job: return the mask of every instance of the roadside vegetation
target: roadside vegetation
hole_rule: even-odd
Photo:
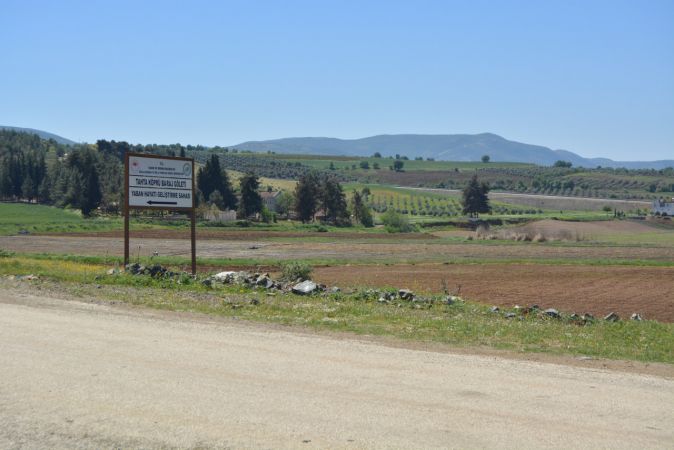
[[[443,296],[424,304],[400,301],[387,304],[378,302],[379,293],[367,289],[303,296],[280,292],[271,292],[238,285],[208,286],[186,275],[168,279],[119,273],[107,274],[109,267],[76,262],[53,261],[7,255],[0,257],[0,285],[5,288],[31,284],[30,289],[62,290],[88,301],[110,301],[174,311],[187,311],[323,330],[392,337],[404,340],[444,343],[454,346],[481,346],[525,352],[539,352],[655,362],[674,363],[674,324],[660,323],[652,321],[628,321],[610,322],[599,320],[583,325],[569,320],[555,319],[536,314],[508,318],[503,314],[496,314],[486,306],[458,299],[447,305]]]

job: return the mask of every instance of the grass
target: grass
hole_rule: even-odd
[[[121,217],[100,217],[86,218],[81,215],[79,211],[59,208],[45,205],[22,203],[6,203],[0,202],[0,235],[14,235],[24,231],[31,233],[65,233],[88,232],[121,230],[123,226],[123,221]],[[169,225],[156,224],[146,221],[131,220],[131,227],[134,230],[165,228]]]
[[[265,292],[237,286],[209,288],[184,276],[180,284],[174,280],[156,280],[146,276],[106,275],[107,267],[75,261],[48,260],[15,256],[0,257],[0,275],[38,274],[39,289],[60,288],[85,298],[101,299],[166,310],[199,312],[213,315],[235,317],[253,321],[308,327],[314,329],[393,337],[404,340],[445,343],[457,346],[481,346],[525,352],[542,352],[556,354],[586,355],[604,358],[674,363],[674,325],[652,321],[611,323],[600,321],[581,327],[564,320],[555,320],[529,316],[521,320],[511,319],[490,312],[487,306],[470,302],[458,302],[452,305],[436,303],[431,307],[419,308],[408,302],[381,304],[376,301],[377,295],[363,291],[304,297],[281,293],[271,296]],[[0,277],[0,286],[10,286],[13,282]]]

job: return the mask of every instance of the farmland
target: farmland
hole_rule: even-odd
[[[674,228],[668,220],[647,217],[648,199],[664,190],[650,192],[652,178],[668,179],[668,173],[632,174],[639,183],[616,182],[615,174],[502,163],[458,163],[405,160],[405,171],[372,168],[378,158],[331,158],[249,154],[229,152],[222,158],[234,183],[249,169],[258,168],[263,189],[294,191],[297,176],[316,170],[337,175],[348,198],[358,191],[374,214],[374,227],[353,226],[341,227],[319,222],[304,224],[281,217],[269,223],[246,221],[227,223],[199,221],[197,225],[198,278],[224,270],[265,271],[278,278],[283,263],[292,261],[312,266],[314,281],[341,288],[340,296],[363,315],[357,318],[351,309],[340,309],[335,318],[345,331],[389,335],[404,339],[428,339],[462,345],[483,345],[527,351],[590,354],[605,357],[669,361],[669,328],[674,320],[673,285],[665,281],[674,278]],[[33,204],[0,203],[0,267],[5,276],[33,274],[55,286],[86,285],[93,283],[129,283],[141,290],[153,286],[151,280],[101,278],[103,273],[122,264],[122,224],[118,215],[101,213],[87,219],[73,210]],[[595,329],[598,347],[586,344],[587,333],[576,325],[563,329],[570,337],[563,350],[552,336],[553,324],[526,320],[519,331],[505,339],[483,339],[484,334],[511,333],[499,315],[489,316],[491,305],[510,312],[516,305],[558,309],[565,316],[588,313],[598,317],[616,312],[624,321],[634,313],[657,325],[640,338],[657,350],[644,353],[627,342],[638,332],[634,323],[616,333]],[[143,213],[131,217],[131,260],[147,265],[158,264],[181,271],[190,268],[188,222],[180,215]],[[431,333],[408,308],[383,318],[372,308],[358,305],[370,289],[394,291],[404,287],[424,296],[459,295],[471,306],[454,316],[436,310],[430,321],[460,320],[466,332],[450,338],[440,329]],[[492,211],[474,223],[463,214],[459,188],[474,174],[505,191],[490,191]],[[269,306],[277,314],[252,314],[247,318],[293,324],[309,322],[315,327],[331,329],[333,321],[311,320],[292,303],[298,299],[287,299]],[[394,210],[412,223],[412,233],[388,233],[382,224],[381,215]],[[550,180],[574,176],[603,178],[600,184],[574,188]],[[258,296],[244,289],[236,295]],[[591,181],[572,178],[573,185]],[[166,303],[144,305],[164,308]],[[533,181],[544,184],[532,189]],[[395,327],[385,321],[397,320]],[[201,311],[206,305],[192,306]]]

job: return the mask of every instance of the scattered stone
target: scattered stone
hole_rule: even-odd
[[[605,321],[614,322],[616,322],[620,320],[619,315],[614,312],[612,312],[607,315],[604,318]]]
[[[413,292],[407,289],[401,289],[398,291],[398,295],[401,299],[406,300],[413,300],[415,296]]]
[[[540,309],[539,305],[535,304],[530,307],[532,311],[533,310],[537,310]]]
[[[213,279],[219,282],[228,283],[232,281],[236,272],[230,271],[223,271],[212,276]]]
[[[544,314],[552,318],[558,319],[561,317],[559,311],[553,308],[549,308],[544,311]]]
[[[500,311],[499,307],[495,306],[493,306],[490,308],[490,312],[494,313],[498,313]]]
[[[209,278],[202,280],[201,284],[207,287],[211,287],[212,285],[212,280]]]
[[[447,305],[451,305],[455,303],[458,299],[459,298],[452,295],[448,295],[445,299],[445,304]]]
[[[587,322],[588,321],[594,321],[595,319],[595,318],[592,314],[588,313],[584,313],[581,317],[582,320]]]
[[[28,281],[38,280],[39,278],[39,277],[32,274],[28,275],[25,276],[21,277],[20,278],[20,279]]]
[[[516,317],[516,314],[512,312],[509,312],[504,315],[505,318],[510,319]]]
[[[259,303],[260,303],[258,299],[254,298],[253,298],[251,299],[250,299],[249,303],[252,305],[259,305]]]
[[[306,280],[297,284],[292,287],[292,292],[299,295],[308,295],[313,293],[318,290],[318,285],[310,280]]]
[[[267,289],[273,288],[275,284],[274,282],[269,276],[268,274],[265,274],[258,276],[256,280],[255,279],[255,284],[264,288]]]
[[[335,286],[330,289],[330,293],[334,294],[342,292],[340,291],[342,290],[338,287]]]
[[[119,273],[119,270],[117,268],[113,268],[111,269],[110,269],[106,272],[108,276],[109,275],[115,275]]]
[[[638,321],[642,321],[643,319],[641,315],[637,313],[633,313],[630,317],[631,320]]]
[[[384,303],[389,304],[390,302],[389,300],[384,297],[380,297],[377,301],[379,303]]]
[[[30,233],[29,231],[25,229],[22,229],[18,231],[18,234],[21,235],[29,235]]]
[[[97,290],[98,289],[101,289],[103,287],[99,284],[95,286]]]

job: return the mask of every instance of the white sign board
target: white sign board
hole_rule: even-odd
[[[193,208],[193,162],[179,159],[168,159],[152,157],[129,156],[128,200],[130,207],[154,207],[163,209],[180,208]]]

